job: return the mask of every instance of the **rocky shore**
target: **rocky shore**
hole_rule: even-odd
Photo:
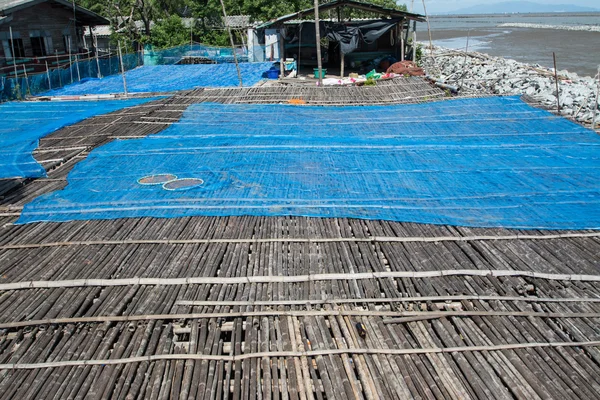
[[[554,70],[538,65],[523,64],[514,60],[491,56],[482,53],[458,51],[435,46],[431,54],[428,44],[423,44],[423,54],[422,63],[428,75],[446,84],[457,87],[461,93],[480,92],[504,95],[528,95],[549,107],[556,107],[557,101]],[[597,96],[599,82],[597,77],[581,77],[574,73],[559,70],[559,95],[562,115],[573,118],[580,122],[591,124],[594,112],[600,107]],[[600,123],[600,111],[596,112],[596,123]]]

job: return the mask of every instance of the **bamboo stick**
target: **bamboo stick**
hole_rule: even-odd
[[[121,69],[123,83],[124,89],[124,96],[126,97],[128,96],[127,81],[126,83],[125,71],[123,62],[121,46],[120,45],[120,40],[118,43],[118,51],[119,61]]]
[[[553,52],[554,72],[555,81],[556,87],[557,107],[557,112],[559,116],[560,114],[561,109],[560,104],[559,85],[558,73],[557,68],[556,60],[556,56],[555,52]]]
[[[595,130],[596,128],[596,118],[599,106],[600,96],[600,67],[599,65],[598,72],[598,76],[597,74],[598,80],[598,86],[596,96],[596,101],[593,108],[594,112],[593,111],[592,125],[592,129]]]
[[[189,300],[179,300],[174,304],[184,306],[228,305],[230,306],[237,305],[267,305],[271,306],[278,305],[304,305],[309,304],[313,305],[328,304],[363,303],[381,303],[414,302],[434,302],[447,301],[451,302],[465,300],[502,301],[517,301],[543,303],[553,302],[560,303],[600,303],[600,298],[590,297],[554,297],[556,298],[542,297],[506,296],[496,295],[440,295],[438,296],[423,296],[372,298],[349,298],[330,300],[284,300],[262,301],[226,301],[220,302]]]
[[[321,46],[320,26],[319,11],[319,0],[314,0],[314,9],[315,25],[316,45],[316,49],[318,72],[318,81],[319,87],[323,87],[322,70]]]
[[[295,283],[338,280],[344,279],[351,281],[370,279],[395,278],[424,278],[454,276],[512,277],[526,277],[538,279],[566,281],[600,282],[600,275],[557,274],[528,271],[504,270],[478,270],[466,269],[464,270],[417,271],[397,271],[383,272],[341,273],[283,276],[212,277],[156,278],[93,279],[84,279],[45,281],[28,281],[0,284],[0,291],[40,288],[102,287],[108,287],[138,285],[164,285],[171,286],[209,284],[220,284],[225,285],[229,284],[258,283]]]
[[[227,14],[224,2],[225,1],[221,0],[220,1],[222,8],[224,19],[224,23],[228,26],[226,26],[228,33],[235,63],[238,76],[239,84],[240,87],[244,86],[243,85],[242,77],[238,62],[237,56],[235,50],[235,45],[232,32],[231,33],[231,28],[227,22]]]
[[[286,243],[326,243],[349,242],[394,242],[398,243],[421,242],[455,242],[488,241],[533,240],[551,240],[573,238],[600,238],[600,232],[580,232],[576,233],[552,234],[525,234],[503,235],[443,236],[417,237],[395,237],[373,236],[361,238],[351,237],[331,237],[315,238],[307,237],[285,238],[261,238],[219,239],[215,238],[207,239],[142,239],[104,240],[73,241],[38,243],[18,243],[1,245],[0,250],[11,250],[50,247],[75,246],[91,246],[95,245],[108,246],[147,244],[195,244],[218,243],[252,243],[256,244],[277,242]],[[65,148],[62,150],[77,150],[90,148],[89,147],[79,147]]]
[[[600,318],[600,313],[590,312],[571,313],[519,311],[510,312],[496,311],[373,311],[355,310],[341,310],[337,310],[277,311],[272,310],[256,311],[246,311],[219,313],[159,314],[135,315],[119,315],[61,318],[54,318],[0,323],[0,329],[15,328],[30,326],[60,324],[103,322],[125,322],[159,320],[170,320],[203,319],[232,317],[275,316],[366,316],[403,317],[398,319],[393,318],[384,320],[384,323],[399,323],[410,322],[404,317],[419,317],[419,320],[452,317],[490,316],[532,317],[543,318]]]
[[[232,362],[265,357],[312,357],[332,355],[352,354],[387,355],[446,354],[460,352],[491,351],[544,348],[581,347],[600,347],[600,341],[586,341],[584,342],[565,342],[521,343],[494,345],[419,348],[403,349],[382,349],[368,348],[311,350],[305,351],[264,352],[236,355],[173,354],[163,354],[115,359],[93,359],[49,362],[39,363],[10,363],[0,364],[0,370],[15,370],[49,368],[85,366],[119,365],[131,363],[165,361],[188,360],[208,360]]]

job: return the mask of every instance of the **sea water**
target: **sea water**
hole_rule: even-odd
[[[433,44],[445,47],[464,50],[475,51],[517,60],[521,62],[552,67],[552,52],[556,53],[558,69],[577,73],[583,76],[596,76],[600,62],[600,13],[550,13],[548,14],[505,14],[483,15],[454,15],[430,16],[430,22]],[[427,24],[420,23],[417,28],[419,41],[428,42]]]

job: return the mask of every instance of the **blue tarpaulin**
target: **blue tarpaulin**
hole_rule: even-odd
[[[196,65],[166,65],[144,66],[127,71],[125,75],[128,91],[132,93],[141,92],[168,92],[182,90],[187,90],[200,87],[239,87],[239,82],[235,64],[198,64]],[[120,93],[124,92],[124,83],[121,74],[109,76],[101,79],[89,79],[84,82],[72,84],[60,89],[47,92],[42,94],[48,96],[58,96]],[[270,68],[273,63],[239,63],[244,86],[253,86],[262,79],[262,74]]]
[[[42,196],[25,207],[18,223],[137,217],[224,216],[231,215],[290,215],[324,217],[347,217],[483,227],[570,229],[600,228],[600,139],[595,133],[567,120],[529,106],[516,97],[453,100],[415,105],[352,107],[325,107],[278,105],[232,105],[200,104],[190,106],[180,121],[159,134],[142,139],[116,141],[95,150],[71,172],[65,190]]]
[[[138,105],[157,98],[140,99],[95,101],[34,102],[13,102],[0,104],[0,179],[9,178],[33,178],[46,176],[45,170],[33,157],[32,153],[38,146],[39,139],[61,128],[94,116],[109,113],[127,107]]]

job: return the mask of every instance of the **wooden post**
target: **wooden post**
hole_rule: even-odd
[[[285,69],[284,65],[285,59],[285,49],[283,35],[281,31],[282,27],[279,32],[278,39],[279,46],[280,60],[280,78],[284,78]]]
[[[120,43],[120,41],[118,41],[118,52],[120,63],[122,74],[123,83],[124,87],[124,92],[126,98],[128,95],[127,85],[126,80],[124,66],[122,57],[122,53]]]
[[[50,75],[49,70],[48,63],[46,59],[45,63],[46,67],[46,72],[49,86],[49,90],[52,90]]]
[[[315,29],[316,39],[317,62],[318,68],[318,81],[320,87],[323,83],[322,74],[322,70],[321,47],[320,27],[319,12],[319,5],[318,0],[314,0]]]
[[[227,26],[227,28],[233,53],[234,61],[236,66],[239,82],[239,86],[242,87],[243,85],[241,73],[238,62],[236,53],[235,52],[235,46],[233,36],[231,31],[231,27],[227,23],[227,15],[225,5],[223,0],[220,0],[222,7],[223,14],[224,18],[224,22]]]
[[[558,76],[556,60],[556,56],[554,52],[553,53],[554,68],[555,76],[556,89],[557,105],[557,111],[560,116],[561,109],[560,106],[560,104],[559,89]]]

